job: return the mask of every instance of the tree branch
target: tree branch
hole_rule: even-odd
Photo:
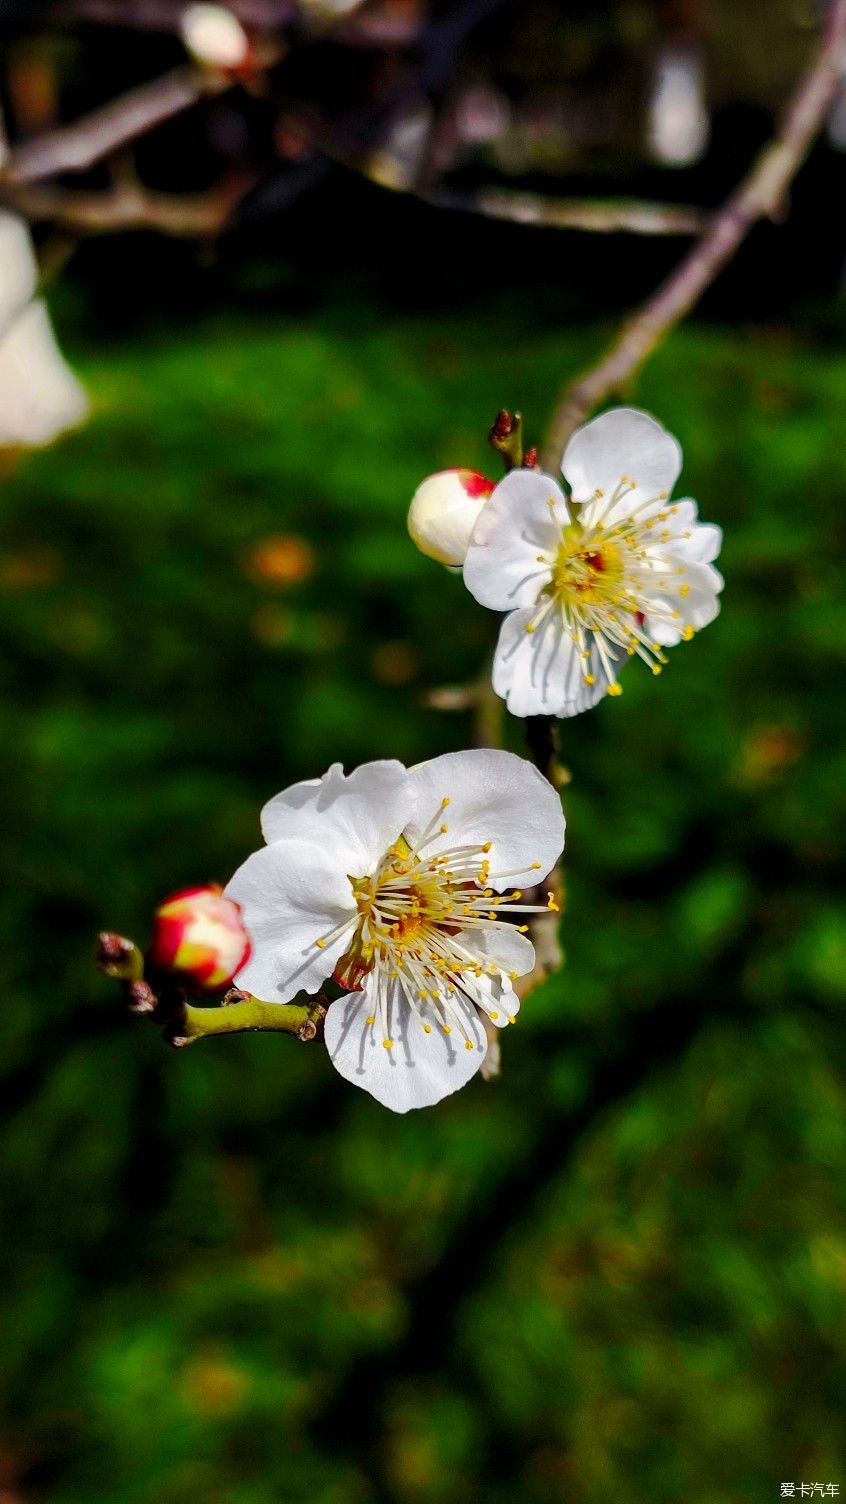
[[[34,183],[61,173],[85,171],[120,147],[132,141],[207,97],[214,97],[226,92],[241,81],[236,74],[185,65],[130,91],[69,125],[60,127],[14,149],[3,164],[2,177],[14,184]],[[261,71],[279,60],[280,48],[266,43],[257,53],[255,67]]]
[[[846,0],[833,0],[824,35],[813,63],[794,94],[776,136],[759,155],[748,174],[712,220],[701,240],[626,326],[601,361],[566,388],[553,415],[544,448],[543,462],[550,470],[558,463],[563,447],[574,429],[603,401],[619,392],[667,335],[692,308],[734,254],[754,224],[777,213],[791,183],[805,159],[840,84],[846,59]]]
[[[641,235],[700,235],[708,222],[708,215],[695,207],[630,199],[598,200],[579,198],[555,198],[529,192],[490,187],[472,194],[443,189],[417,195],[434,206],[477,214],[497,220],[531,226],[602,233],[631,233]]]
[[[254,177],[244,177],[238,182],[224,183],[203,193],[179,195],[153,191],[136,182],[121,184],[109,191],[87,192],[48,186],[29,186],[0,181],[0,199],[32,222],[49,221],[83,235],[116,232],[137,229],[152,229],[169,236],[186,238],[216,236],[224,230],[235,207],[254,182]]]
[[[168,1022],[164,1036],[168,1043],[176,1047],[183,1047],[201,1038],[244,1032],[282,1032],[296,1035],[302,1042],[315,1038],[326,1010],[321,1001],[309,998],[305,1003],[276,1004],[264,1001],[245,993],[235,992],[234,1000],[218,1007],[198,1007],[185,1002],[177,1016]]]
[[[160,974],[146,974],[145,956],[132,940],[112,932],[103,932],[98,938],[95,957],[99,969],[121,985],[129,1011],[162,1027],[164,1040],[178,1049],[203,1038],[245,1032],[280,1032],[294,1035],[304,1043],[314,1039],[322,1026],[328,1004],[323,995],[311,996],[302,992],[294,1001],[284,1004],[266,1002],[238,988],[230,988],[218,1006],[199,1007],[189,1003],[174,977]]]
[[[184,66],[134,89],[69,125],[60,127],[14,149],[4,167],[4,174],[13,182],[32,183],[63,172],[78,172],[88,169],[117,148],[135,139],[198,102],[204,95],[221,93],[232,86],[233,78],[224,74],[205,72],[197,68]]]

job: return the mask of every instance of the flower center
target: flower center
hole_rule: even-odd
[[[610,540],[599,540],[584,531],[578,524],[570,524],[564,531],[552,567],[552,580],[547,589],[564,608],[568,603],[578,610],[587,606],[614,604],[619,596],[625,573],[625,561],[621,547]]]
[[[587,686],[596,683],[595,659],[608,679],[608,693],[620,694],[613,664],[623,655],[641,657],[657,675],[667,659],[646,628],[646,619],[668,623],[687,640],[693,635],[692,627],[679,627],[683,617],[672,601],[686,597],[690,587],[684,580],[685,566],[662,546],[691,535],[678,530],[674,522],[680,508],[675,504],[662,507],[667,495],[652,497],[619,513],[617,506],[637,488],[629,478],[623,476],[607,502],[599,491],[589,506],[592,514],[586,523],[577,515],[582,509],[569,501],[567,520],[561,519],[560,541],[552,553],[538,555],[538,564],[545,566],[546,582],[540,588],[535,609],[525,628],[530,634],[554,617],[576,646],[584,662],[583,679]],[[557,518],[556,499],[550,498],[550,507]]]
[[[332,933],[315,942],[322,948],[346,930],[352,930],[350,943],[334,969],[335,981],[351,992],[367,987],[376,1007],[367,1024],[381,1023],[385,1048],[394,1047],[389,1028],[389,995],[396,984],[428,1034],[436,1026],[449,1035],[456,1025],[468,1049],[476,1048],[457,1003],[470,1001],[495,1021],[505,1016],[514,1021],[506,998],[518,973],[508,970],[506,916],[556,906],[551,894],[547,906],[520,904],[521,891],[498,893],[491,884],[505,881],[511,873],[490,874],[491,842],[445,846],[441,839],[449,831],[442,817],[451,800],[445,797],[414,848],[403,835],[386,852],[372,876],[349,876],[357,913]],[[428,850],[437,838],[440,849],[434,854]]]

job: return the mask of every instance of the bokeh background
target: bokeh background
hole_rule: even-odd
[[[258,93],[242,87],[145,137],[135,159],[147,182],[175,193],[216,182],[222,158],[250,165],[256,182],[221,236],[177,239],[137,232],[77,240],[53,221],[35,225],[55,323],[92,406],[88,422],[45,449],[3,451],[0,568],[3,1135],[0,1498],[4,1504],[424,1504],[769,1503],[787,1480],[845,1485],[846,1247],[843,592],[846,392],[842,130],[836,113],[798,182],[788,222],[759,229],[692,321],[649,363],[631,394],[679,436],[686,454],[682,486],[725,531],[723,614],[655,679],[631,667],[623,696],[562,727],[569,836],[563,972],[535,991],[505,1043],[502,1078],[400,1119],[336,1076],[322,1047],[275,1036],[231,1037],[172,1053],[92,968],[93,933],[107,925],[145,940],[152,906],[175,887],[227,876],[256,844],[260,803],[291,781],[378,756],[415,760],[473,743],[474,709],[435,709],[431,691],[478,678],[496,622],[405,537],[405,508],[419,479],[446,464],[494,465],[483,436],[499,406],[519,406],[539,439],[561,384],[600,352],[619,319],[683,253],[683,239],[585,236],[492,222],[386,190],[279,132],[279,100],[294,94],[386,127],[373,102],[396,58],[306,35]],[[425,98],[474,94],[485,125],[452,135],[445,182],[467,193],[482,184],[713,205],[762,143],[811,46],[821,11],[813,5],[573,4],[496,6],[455,45]],[[37,136],[180,60],[178,10],[136,6],[3,7],[4,87],[12,140]],[[655,137],[655,89],[670,48],[688,58],[683,161]],[[385,6],[389,19],[444,37],[449,7]]]

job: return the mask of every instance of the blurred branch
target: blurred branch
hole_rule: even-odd
[[[602,233],[630,233],[642,235],[700,235],[708,221],[708,214],[694,207],[630,199],[608,200],[553,198],[529,192],[497,188],[491,188],[470,194],[449,190],[437,190],[422,196],[435,206],[481,215],[488,218],[525,225]]]
[[[643,235],[700,235],[709,222],[709,215],[696,207],[633,199],[592,200],[585,198],[555,198],[527,191],[495,187],[469,191],[421,185],[418,161],[408,161],[382,144],[374,149],[311,110],[288,114],[288,119],[302,135],[303,141],[334,162],[390,192],[412,196],[433,207],[478,215],[486,218],[538,227],[606,233],[631,233]]]
[[[254,178],[243,176],[237,181],[229,181],[203,193],[180,195],[155,192],[138,183],[122,183],[111,190],[100,192],[80,192],[61,188],[20,186],[0,180],[0,198],[31,221],[50,221],[80,234],[112,233],[132,229],[151,229],[173,237],[204,237],[218,235],[224,230],[235,206],[252,185]]]
[[[85,171],[116,150],[199,102],[203,98],[223,94],[243,80],[234,74],[186,65],[130,91],[69,125],[61,127],[13,149],[3,165],[2,176],[13,183],[33,183],[61,173]],[[255,67],[260,71],[279,60],[279,47],[264,46],[257,57]]]
[[[814,60],[791,100],[776,136],[759,155],[748,174],[711,221],[701,240],[626,326],[605,356],[564,391],[551,421],[544,449],[544,464],[551,469],[558,463],[563,447],[575,428],[603,401],[620,392],[675,325],[689,313],[758,221],[779,214],[792,180],[803,163],[841,82],[846,56],[846,0],[833,0],[822,40]]]
[[[138,87],[70,125],[61,127],[14,149],[3,168],[10,181],[31,183],[64,172],[84,171],[118,148],[195,104],[204,96],[218,94],[233,86],[233,79],[227,75],[186,66]]]
[[[184,7],[171,0],[65,0],[52,11],[57,21],[64,22],[77,20],[109,26],[148,31],[179,32]],[[226,0],[227,7],[247,27],[273,28],[288,23],[300,16],[300,6],[293,0]]]

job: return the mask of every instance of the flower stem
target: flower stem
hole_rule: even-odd
[[[177,975],[146,968],[144,954],[132,940],[112,932],[104,932],[97,938],[96,961],[101,971],[120,983],[129,1011],[162,1027],[162,1039],[176,1048],[182,1048],[202,1038],[246,1032],[278,1032],[290,1034],[305,1042],[315,1039],[322,1026],[329,1000],[327,996],[301,993],[289,1003],[273,1003],[262,1000],[237,987],[230,988],[218,1006],[198,1006],[188,1002]]]
[[[165,1028],[164,1039],[175,1047],[183,1047],[201,1038],[244,1032],[281,1032],[295,1035],[304,1041],[314,1038],[326,1011],[321,1001],[309,998],[301,1003],[278,1004],[267,1002],[247,994],[239,994],[239,1000],[221,1007],[199,1007],[185,1002]]]

